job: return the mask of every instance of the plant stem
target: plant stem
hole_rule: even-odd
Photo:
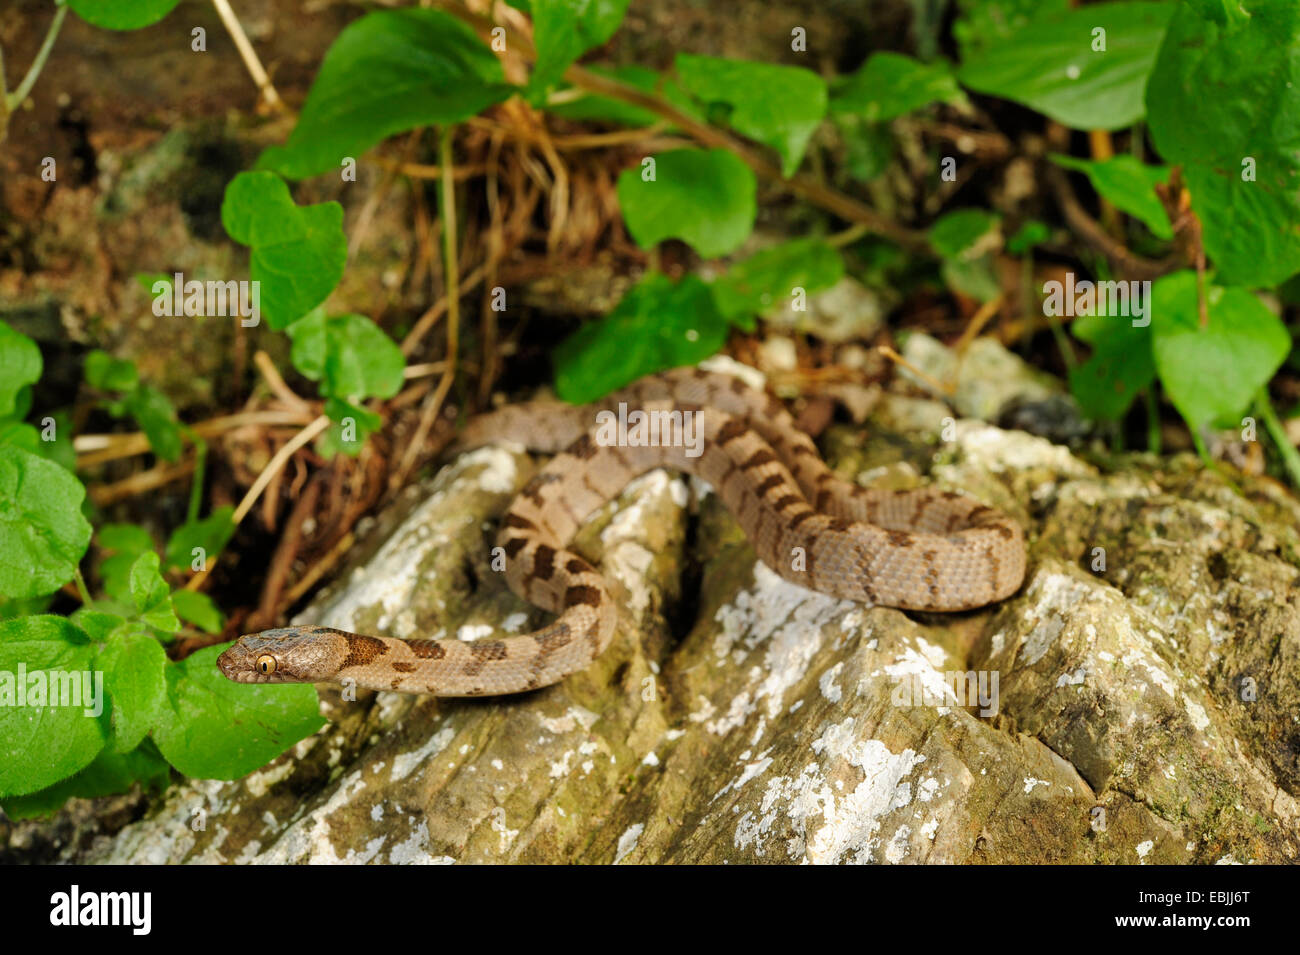
[[[1063,328],[1056,316],[1048,313],[1042,306],[1042,300],[1038,297],[1037,290],[1030,287],[1031,296],[1030,301],[1037,303],[1038,308],[1043,311],[1051,332],[1068,370],[1076,367],[1078,363],[1077,357]]]
[[[459,274],[457,254],[457,230],[452,148],[454,126],[446,125],[439,130],[439,162],[445,174],[439,179],[444,246],[446,295],[448,304],[446,375],[449,379],[455,375],[458,350],[459,324]]]
[[[1265,387],[1260,390],[1256,400],[1256,409],[1259,416],[1263,419],[1266,429],[1277,446],[1290,480],[1294,487],[1300,488],[1300,452],[1290,443],[1285,430],[1272,405]]]
[[[79,566],[75,570],[74,580],[83,605],[87,608],[93,607],[93,601],[90,595],[85,581]]]
[[[227,0],[211,0],[219,16],[229,33],[245,66],[268,105],[281,112],[289,111],[278,95],[237,17]]]
[[[20,85],[6,99],[7,112],[13,112],[28,96],[47,60],[68,11],[66,6],[60,5],[48,30],[42,45]]]
[[[208,450],[207,442],[190,428],[182,426],[182,430],[195,446],[196,454],[187,512],[187,523],[194,523],[197,519],[201,505],[204,483],[206,459]]]

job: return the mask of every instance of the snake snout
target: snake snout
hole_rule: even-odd
[[[216,661],[219,668],[223,675],[232,680],[239,681],[240,675],[237,659],[234,650],[233,646],[220,654]]]

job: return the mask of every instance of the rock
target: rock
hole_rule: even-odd
[[[793,301],[788,295],[764,315],[772,328],[789,330],[812,335],[831,343],[871,340],[882,325],[885,311],[878,293],[852,278],[844,277],[832,287],[807,295],[806,310],[795,310]]]
[[[499,700],[461,701],[364,694],[354,703],[323,691],[327,728],[243,781],[178,784],[118,832],[68,844],[61,858],[97,862],[474,862],[1277,863],[1300,858],[1296,722],[1300,677],[1300,505],[1270,481],[1239,477],[1240,492],[1189,457],[1119,459],[1124,469],[1106,474],[1042,439],[966,419],[946,424],[933,403],[885,395],[873,412],[867,439],[857,427],[833,427],[822,443],[840,474],[890,487],[924,482],[964,490],[1014,515],[1030,531],[1030,571],[1022,591],[997,607],[955,615],[908,613],[829,598],[789,584],[759,563],[732,518],[705,485],[656,472],[640,479],[583,530],[576,547],[605,569],[623,613],[615,643],[587,670],[537,693]],[[534,469],[528,455],[496,447],[463,455],[386,513],[350,570],[300,620],[404,636],[444,633],[479,638],[495,626],[521,632],[544,618],[508,592],[487,564],[497,516]]]
[[[983,336],[972,339],[963,356],[924,332],[911,332],[902,348],[903,357],[933,379],[955,389],[949,399],[961,415],[991,421],[1012,401],[1040,401],[1063,395],[1064,389],[1059,379],[1032,367],[991,337]],[[930,392],[932,385],[903,368],[900,376]]]

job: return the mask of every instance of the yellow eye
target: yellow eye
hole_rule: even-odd
[[[276,671],[277,662],[274,656],[267,654],[260,655],[256,662],[256,667],[259,673],[266,674],[270,674]]]

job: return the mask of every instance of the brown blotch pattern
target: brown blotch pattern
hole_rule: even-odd
[[[533,557],[532,575],[536,578],[543,581],[549,580],[553,575],[555,567],[554,562],[556,555],[556,550],[548,544],[540,543],[537,548]]]
[[[566,449],[566,453],[581,460],[586,460],[595,456],[599,452],[599,447],[595,442],[590,433],[586,433],[577,439]]]
[[[505,516],[503,520],[503,526],[507,528],[515,528],[529,530],[536,530],[536,525],[527,518],[510,510]]]
[[[507,659],[507,650],[505,642],[497,639],[492,641],[485,641],[473,642],[469,644],[470,653],[475,660],[484,662],[502,660]]]
[[[739,418],[730,418],[720,428],[716,436],[717,444],[721,447],[738,438],[748,432],[750,428]]]
[[[566,608],[578,605],[599,606],[602,602],[602,596],[599,588],[589,585],[575,585],[568,588],[565,593],[564,604]]]
[[[388,648],[385,642],[375,637],[353,634],[344,634],[348,647],[348,655],[342,664],[343,668],[354,666],[364,666],[388,652]]]
[[[407,644],[416,658],[434,660],[443,659],[446,655],[446,650],[438,641],[430,640],[408,640]]]

